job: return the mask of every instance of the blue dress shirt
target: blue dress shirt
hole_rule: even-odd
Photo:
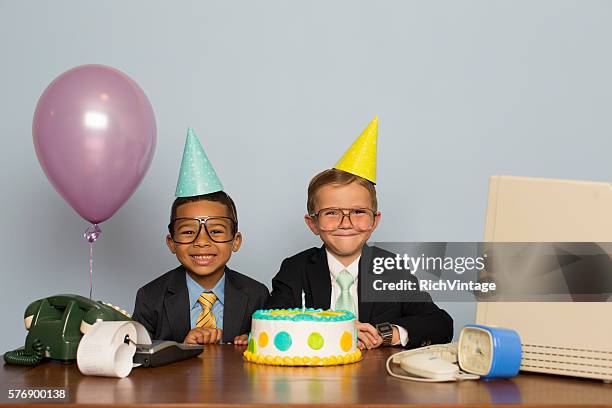
[[[187,273],[186,274],[186,281],[189,295],[190,313],[191,328],[195,328],[197,318],[202,311],[202,307],[198,300],[199,296],[204,292],[213,292],[217,297],[217,301],[213,304],[212,311],[216,321],[217,328],[223,329],[224,294],[225,274],[221,277],[215,286],[210,290],[204,288]]]

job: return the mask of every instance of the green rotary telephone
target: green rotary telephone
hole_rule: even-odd
[[[37,300],[31,303],[26,309],[24,315],[24,322],[28,333],[24,347],[4,354],[4,358],[7,363],[22,365],[37,365],[45,358],[67,362],[76,359],[78,345],[84,333],[97,321],[128,321],[132,318],[127,312],[115,306],[99,301],[94,301],[78,295],[64,294]]]

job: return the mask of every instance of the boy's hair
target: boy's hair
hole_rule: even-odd
[[[346,185],[354,182],[367,189],[371,197],[371,203],[373,211],[377,211],[377,201],[375,184],[359,176],[354,175],[338,169],[333,168],[321,172],[313,177],[310,182],[308,187],[307,208],[308,214],[314,213],[316,193],[324,186],[333,184]]]
[[[238,231],[238,220],[236,207],[234,202],[228,194],[223,191],[216,192],[202,195],[187,197],[177,197],[174,201],[172,205],[170,222],[172,223],[176,218],[177,210],[179,206],[183,204],[201,201],[205,201],[218,202],[222,204],[227,208],[230,218],[232,218],[235,223],[235,232]]]

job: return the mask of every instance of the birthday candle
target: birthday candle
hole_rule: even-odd
[[[302,289],[301,296],[302,294],[302,310],[305,311],[305,293]]]

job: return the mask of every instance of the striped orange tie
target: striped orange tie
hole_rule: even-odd
[[[213,304],[216,302],[217,298],[215,294],[211,292],[203,292],[198,299],[198,302],[202,305],[202,310],[198,317],[196,321],[196,327],[216,328],[216,320],[214,315],[212,311]]]

